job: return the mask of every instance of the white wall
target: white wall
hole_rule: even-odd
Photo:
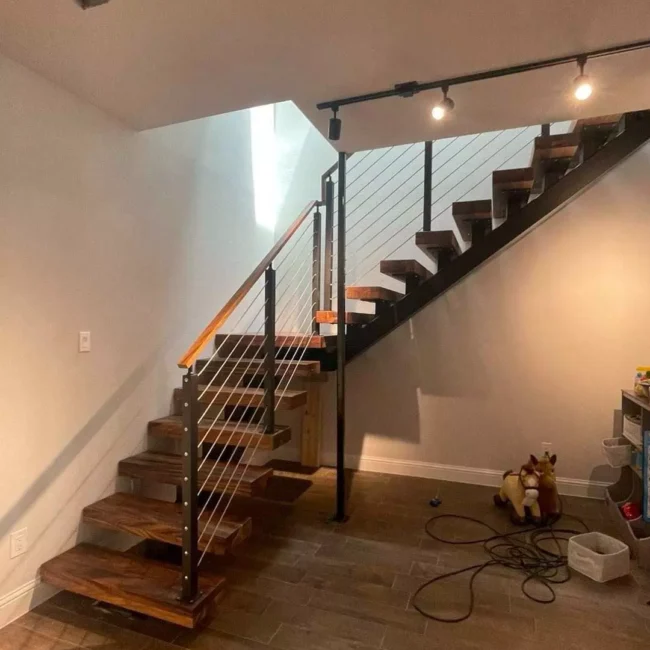
[[[613,474],[602,467],[601,440],[612,434],[613,410],[620,407],[620,389],[631,386],[635,366],[648,363],[647,325],[650,320],[650,291],[645,270],[648,255],[650,187],[650,145],[646,145],[566,207],[480,268],[347,366],[347,450],[351,463],[378,469],[444,477],[464,475],[452,468],[470,468],[466,479],[494,481],[500,471],[519,466],[531,452],[541,453],[541,443],[548,440],[559,457],[558,474],[580,488],[581,481],[608,481]],[[329,407],[324,455],[330,459],[334,451],[334,394],[324,400]]]
[[[255,225],[248,112],[242,112],[140,133],[133,132],[6,58],[0,58],[0,320],[0,351],[4,372],[0,374],[2,453],[0,460],[0,626],[22,611],[33,597],[31,588],[39,566],[86,534],[78,529],[82,507],[114,491],[117,461],[145,447],[146,421],[168,413],[173,388],[180,382],[175,360],[270,248],[274,234]],[[305,205],[314,189],[290,182],[283,192],[285,222],[295,205]],[[9,533],[24,526],[28,528],[29,552],[9,561]],[[315,188],[334,154],[318,135],[319,172]],[[91,330],[93,350],[89,355],[76,352],[78,331]],[[304,119],[296,108],[281,108],[287,133]],[[300,144],[302,154],[314,141],[311,126]]]

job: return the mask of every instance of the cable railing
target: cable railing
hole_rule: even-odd
[[[311,202],[194,342],[179,362],[179,366],[187,371],[183,378],[181,451],[182,455],[183,568],[182,597],[184,601],[194,601],[198,592],[198,570],[215,537],[265,435],[276,433],[275,414],[277,404],[282,402],[304,355],[317,331],[316,313],[320,306],[320,266],[321,215],[318,202]],[[199,358],[212,342],[215,346],[210,354]],[[201,507],[197,500],[202,494]]]

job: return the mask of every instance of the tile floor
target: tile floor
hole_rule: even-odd
[[[98,604],[64,591],[0,632],[0,650],[67,650],[77,648],[100,650],[248,649],[311,650],[497,649],[522,650],[561,646],[563,650],[646,650],[650,641],[650,575],[637,569],[628,577],[602,586],[578,575],[556,589],[557,601],[548,605],[536,604],[521,595],[521,575],[499,567],[490,567],[477,579],[475,612],[469,620],[454,625],[427,620],[410,606],[410,596],[424,580],[442,572],[485,561],[481,546],[450,546],[432,540],[423,532],[426,521],[434,514],[459,513],[481,518],[503,532],[512,528],[505,513],[492,507],[492,488],[360,472],[351,475],[350,521],[340,526],[326,523],[333,504],[334,472],[323,468],[314,474],[300,477],[314,483],[290,506],[258,501],[254,506],[257,537],[245,545],[236,558],[211,560],[210,569],[226,572],[230,587],[205,628],[194,632]],[[446,616],[458,615],[468,607],[467,577],[459,576],[424,593],[420,602]],[[565,512],[580,516],[591,528],[611,533],[603,503],[566,497]],[[440,532],[459,539],[483,533],[470,524],[449,520],[441,523]],[[435,511],[427,503],[438,494],[443,505]],[[286,480],[296,480],[296,475],[285,474]]]

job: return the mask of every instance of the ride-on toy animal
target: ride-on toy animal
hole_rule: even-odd
[[[539,495],[538,501],[542,518],[543,524],[551,524],[557,521],[561,515],[560,501],[557,489],[555,474],[555,465],[558,457],[554,454],[551,457],[547,451],[535,466],[540,475]]]
[[[509,502],[512,507],[511,518],[514,523],[523,524],[527,522],[527,509],[535,525],[542,522],[540,507],[538,502],[540,481],[540,473],[536,468],[538,461],[536,457],[531,455],[528,463],[522,466],[518,474],[510,470],[503,475],[503,481],[499,493],[494,496],[494,502],[499,507],[506,507]]]

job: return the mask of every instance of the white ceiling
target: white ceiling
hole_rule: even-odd
[[[83,12],[72,0],[2,0],[0,7],[0,51],[138,129],[148,128],[291,98],[324,133],[329,116],[314,109],[317,102],[391,87],[396,83],[412,80],[427,81],[592,49],[650,37],[650,2],[643,0],[397,0],[113,0],[104,6]],[[458,105],[451,120],[433,124],[429,110],[440,94],[428,91],[410,99],[392,98],[342,109],[343,135],[339,148],[351,151],[399,143],[650,107],[650,50],[589,62],[588,71],[595,79],[598,91],[586,105],[577,107],[568,92],[576,70],[572,65],[454,88],[450,93]]]

